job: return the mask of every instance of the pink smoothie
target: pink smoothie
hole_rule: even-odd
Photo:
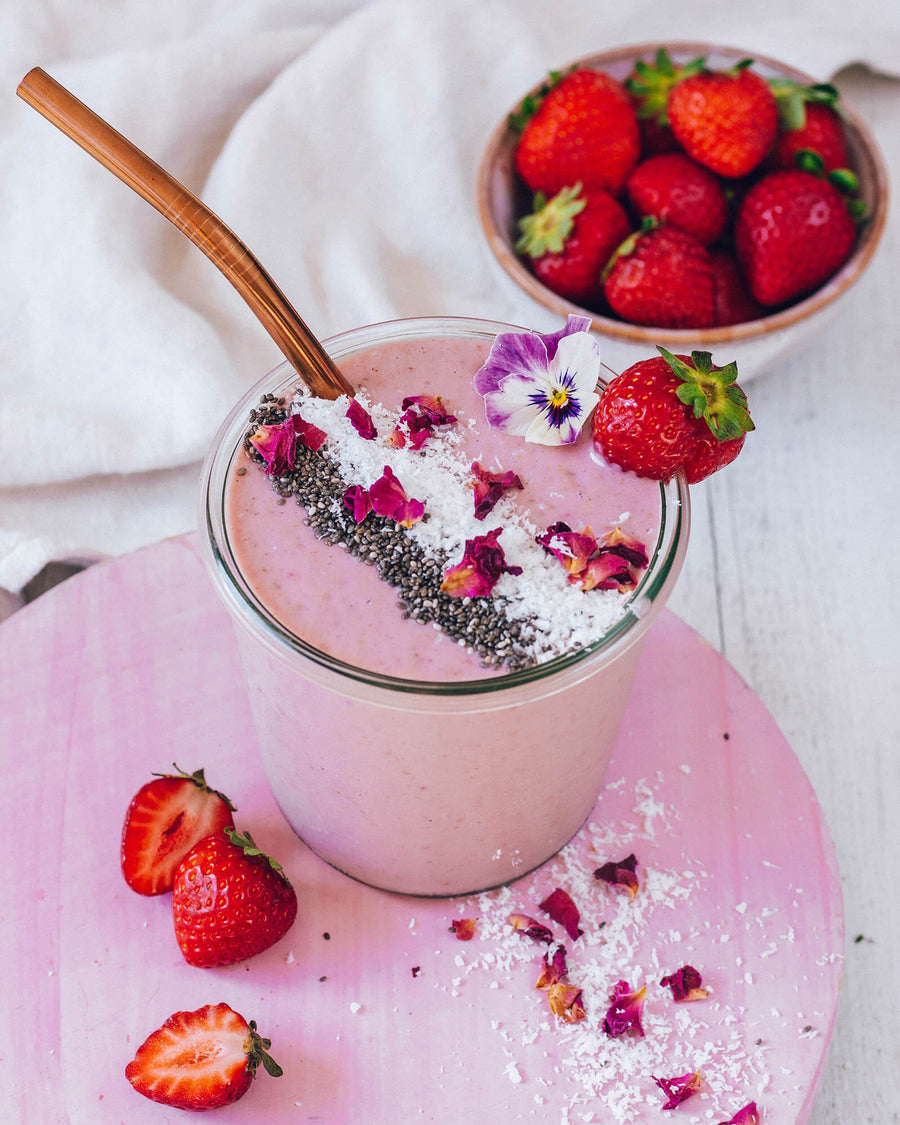
[[[287,374],[262,382],[234,414],[206,468],[213,579],[233,614],[266,772],[275,797],[297,833],[329,863],[360,880],[390,890],[419,895],[458,895],[501,884],[540,865],[570,839],[588,816],[599,793],[648,625],[664,603],[681,565],[687,537],[687,489],[677,481],[664,487],[598,463],[587,431],[571,447],[541,447],[489,428],[472,381],[501,325],[437,318],[363,329],[329,343],[332,356],[365,401],[396,417],[406,395],[438,394],[459,421],[453,428],[456,460],[518,473],[524,488],[505,495],[475,533],[502,526],[501,543],[513,563],[520,541],[516,521],[540,531],[561,520],[577,531],[589,526],[597,538],[619,525],[644,543],[651,560],[635,595],[575,588],[566,583],[563,567],[549,555],[546,588],[537,588],[550,631],[565,638],[568,625],[558,607],[605,606],[608,620],[588,653],[545,661],[513,674],[482,667],[482,658],[432,627],[403,617],[395,589],[343,548],[316,539],[293,497],[280,504],[270,480],[240,448],[249,410],[263,389],[281,395],[291,389]],[[449,535],[453,562],[470,530],[452,529],[442,503],[466,485],[453,480],[420,499],[436,512],[429,531]],[[402,483],[421,454],[400,450],[393,469]],[[514,576],[503,575],[492,597],[509,588]]]
[[[460,681],[495,675],[474,652],[400,612],[395,589],[381,580],[373,567],[365,566],[345,550],[318,539],[302,519],[306,512],[293,500],[280,503],[261,467],[243,453],[235,464],[228,483],[227,518],[231,543],[241,570],[256,595],[279,622],[317,648],[351,664],[388,675],[427,681]],[[483,404],[471,381],[487,355],[490,342],[480,339],[401,340],[341,359],[341,369],[357,390],[399,418],[403,397],[418,394],[440,395],[458,420],[451,429],[459,442],[453,453],[465,467],[475,460],[495,471],[514,470],[522,481],[524,490],[509,493],[484,522],[470,524],[469,533],[478,535],[503,524],[510,505],[526,516],[540,533],[560,519],[579,532],[588,525],[598,537],[620,525],[652,550],[658,533],[660,514],[660,485],[600,462],[586,431],[573,446],[541,447],[487,426]],[[620,592],[595,590],[570,596],[573,604],[588,599],[611,621],[618,617],[625,600]],[[378,464],[392,454],[398,479],[408,481],[423,454],[406,449],[390,451],[381,432]],[[566,587],[564,570],[551,567],[549,578]],[[464,490],[466,506],[473,507],[470,490]],[[301,405],[303,417],[317,417]],[[462,556],[457,542],[452,560]],[[460,488],[451,480],[446,489]]]

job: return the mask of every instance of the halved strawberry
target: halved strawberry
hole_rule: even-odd
[[[177,1011],[139,1047],[133,1059],[126,1067],[125,1076],[137,1092],[153,1101],[184,1110],[199,1111],[219,1108],[237,1101],[248,1089],[260,1064],[273,1077],[281,1077],[282,1069],[267,1053],[272,1041],[257,1034],[255,1021],[248,1022],[225,1003],[204,1006],[196,1011]]]
[[[171,891],[176,869],[184,857],[198,841],[213,832],[232,825],[235,807],[227,797],[207,785],[202,768],[189,775],[176,766],[178,775],[157,774],[135,794],[126,813],[121,840],[121,865],[124,878],[130,887],[141,895],[157,895]]]

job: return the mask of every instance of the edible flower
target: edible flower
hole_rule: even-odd
[[[538,905],[543,910],[556,922],[564,927],[570,938],[574,941],[584,933],[579,927],[580,914],[570,895],[563,889],[557,888]]]
[[[660,981],[661,986],[671,988],[674,1001],[680,1003],[695,1001],[707,998],[710,990],[702,987],[702,978],[700,973],[690,965],[685,965],[672,974],[664,977]]]
[[[638,882],[635,871],[637,861],[634,852],[621,861],[606,863],[594,871],[594,877],[615,886],[623,886],[628,889],[629,897],[632,901],[638,892]]]
[[[562,520],[548,527],[544,534],[536,538],[537,543],[560,561],[568,573],[568,582],[579,585],[585,591],[593,589],[616,589],[624,593],[634,588],[637,583],[637,571],[647,566],[649,561],[642,544],[617,527],[600,542],[594,536],[590,527],[585,527],[582,532],[575,532]]]
[[[755,1101],[751,1101],[736,1113],[732,1118],[727,1121],[720,1122],[719,1125],[759,1125],[760,1121],[760,1115]]]
[[[326,440],[326,434],[321,429],[303,420],[299,414],[292,414],[280,424],[259,424],[253,433],[248,435],[248,440],[261,455],[265,463],[266,475],[281,476],[292,471],[295,466],[296,447],[297,441],[313,451],[318,450]]]
[[[389,466],[385,466],[382,476],[368,489],[358,485],[348,487],[343,494],[343,504],[353,512],[355,522],[361,523],[371,511],[382,516],[393,520],[407,529],[420,520],[424,513],[424,504],[419,500],[408,498],[403,487]]]
[[[547,999],[551,1012],[558,1017],[569,1023],[577,1023],[585,1019],[586,1015],[582,1000],[583,990],[571,984],[560,982],[551,985],[547,991]]]
[[[357,433],[366,440],[374,440],[377,436],[377,429],[368,411],[354,397],[351,401],[346,414]]]
[[[563,329],[555,333],[509,332],[497,334],[487,359],[474,378],[475,389],[484,398],[486,418],[491,426],[534,443],[553,446],[574,442],[599,399],[596,388],[600,373],[599,341],[589,332],[590,318],[570,315]]]
[[[427,441],[437,427],[449,425],[457,421],[456,417],[448,412],[440,396],[419,395],[405,397],[401,404],[402,414],[389,439],[392,447],[403,448],[409,445],[412,450],[417,451]]]
[[[671,1110],[676,1108],[684,1101],[701,1091],[703,1084],[702,1074],[699,1071],[669,1079],[662,1079],[652,1076],[654,1080],[667,1096],[668,1100],[663,1106],[663,1110]]]
[[[567,980],[567,966],[566,951],[564,945],[557,945],[551,958],[549,951],[544,954],[541,973],[535,986],[536,990],[549,990],[551,986]]]
[[[551,930],[538,921],[522,913],[515,912],[509,915],[507,920],[514,929],[537,943],[552,944],[553,938]]]
[[[463,941],[469,941],[474,937],[477,919],[475,918],[464,918],[466,919],[452,920],[450,930],[454,932],[458,940]]]
[[[495,473],[484,469],[477,460],[472,462],[471,470],[475,475],[476,479],[473,486],[474,494],[474,514],[476,519],[482,520],[490,513],[505,491],[515,488],[520,490],[524,487],[519,476],[510,470],[502,473]]]
[[[441,591],[451,597],[480,597],[489,595],[499,579],[505,572],[517,576],[523,572],[520,566],[507,566],[504,553],[497,541],[503,530],[499,527],[484,535],[466,541],[462,560],[444,572]]]
[[[645,1037],[641,1022],[642,1009],[646,994],[646,986],[634,991],[626,981],[620,979],[615,986],[610,998],[611,1002],[603,1022],[603,1029],[609,1037],[616,1038],[629,1031],[635,1031],[639,1037]]]

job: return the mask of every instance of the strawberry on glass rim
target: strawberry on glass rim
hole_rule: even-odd
[[[155,1102],[187,1111],[203,1111],[215,1109],[234,1103],[247,1092],[260,1064],[272,1078],[282,1076],[282,1068],[267,1054],[272,1041],[259,1035],[254,1021],[248,1022],[226,1003],[209,1004],[195,1011],[179,1011],[174,1013],[144,1041],[125,1070],[125,1076],[137,1092]]]
[[[737,368],[733,362],[719,369],[708,352],[694,351],[691,356],[675,355],[659,345],[659,355],[639,361],[614,378],[603,391],[592,418],[593,440],[605,460],[644,477],[665,481],[681,470],[689,484],[697,483],[737,458],[748,432],[755,429],[747,408],[747,397],[737,383]]]

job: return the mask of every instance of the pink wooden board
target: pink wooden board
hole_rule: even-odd
[[[358,885],[322,863],[288,830],[261,776],[229,621],[209,588],[192,537],[183,537],[93,568],[16,614],[0,628],[0,721],[7,847],[18,851],[4,878],[1,924],[8,966],[2,1032],[2,1100],[10,1119],[21,1123],[184,1122],[185,1114],[143,1100],[122,1076],[136,1046],[173,1011],[223,1000],[259,1023],[286,1075],[277,1081],[262,1075],[242,1101],[216,1115],[222,1121],[257,1123],[558,1122],[720,1122],[755,1098],[767,1125],[801,1125],[809,1117],[837,1011],[843,948],[841,895],[833,848],[809,782],[770,715],[724,659],[675,616],[665,612],[651,631],[605,790],[588,824],[562,855],[510,887],[468,900],[424,900],[393,896]],[[298,922],[280,944],[248,963],[217,970],[193,970],[182,961],[172,934],[170,898],[143,899],[126,889],[117,862],[124,808],[139,785],[172,762],[199,767],[238,804],[237,822],[284,863],[301,900]],[[557,885],[569,891],[581,909],[584,936],[568,945],[570,978],[583,987],[588,1019],[574,1027],[557,1021],[534,986],[542,950],[509,928],[505,917],[516,909],[548,921],[537,905]],[[610,1040],[600,1030],[608,992],[619,978],[648,986],[643,1039]],[[633,902],[590,876],[596,865],[636,852],[643,887]],[[676,1006],[658,979],[687,962],[698,968],[713,992],[708,1000]],[[669,1114],[651,1076],[672,1077],[700,1068],[705,1091]],[[453,918],[479,917],[476,939],[460,943],[448,929]]]

